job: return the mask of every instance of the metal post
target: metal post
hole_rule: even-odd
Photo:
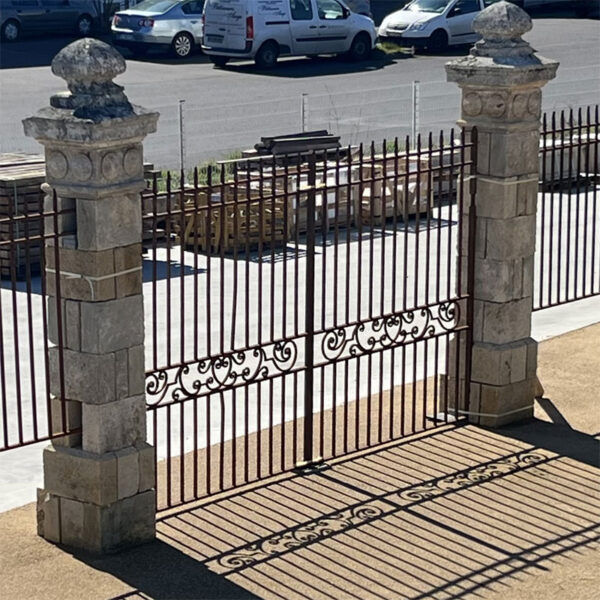
[[[305,327],[306,331],[305,344],[305,360],[306,366],[304,382],[304,427],[303,462],[296,465],[297,468],[305,467],[313,463],[313,394],[314,360],[314,314],[315,252],[315,212],[316,194],[315,190],[316,180],[316,158],[313,154],[308,157],[309,172],[308,177],[307,208],[307,238],[305,282]]]
[[[308,110],[308,93],[302,93],[301,100],[301,130],[303,133],[307,130]]]
[[[185,162],[184,129],[184,124],[183,120],[184,118],[183,109],[183,105],[185,100],[181,99],[178,106],[179,114],[179,131],[180,153],[180,170],[183,171],[185,167]]]
[[[411,136],[414,144],[415,143],[419,129],[419,111],[420,89],[420,82],[417,80],[412,82],[412,125]]]

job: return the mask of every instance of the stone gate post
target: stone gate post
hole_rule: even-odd
[[[471,50],[470,55],[447,63],[447,80],[458,83],[462,91],[461,119],[458,124],[469,132],[475,126],[478,132],[477,167],[476,222],[473,343],[470,403],[467,412],[472,422],[488,426],[497,426],[532,416],[536,384],[537,344],[531,337],[532,296],[539,161],[539,134],[541,110],[541,88],[556,75],[558,63],[539,56],[521,36],[532,28],[531,18],[513,3],[501,1],[490,6],[475,18],[473,29],[483,37]],[[466,266],[469,249],[465,243],[459,251],[463,257],[462,264]],[[451,361],[460,350],[455,344],[451,351]]]
[[[61,336],[64,349],[50,347],[50,377],[56,415],[64,402],[70,426],[81,424],[81,434],[60,438],[44,450],[44,489],[38,491],[38,533],[48,540],[102,554],[153,539],[155,532],[154,448],[147,444],[144,387],[144,326],[141,247],[142,231],[140,192],[144,186],[142,141],[148,133],[155,131],[158,115],[130,104],[122,88],[111,81],[127,68],[121,55],[109,45],[94,39],[81,39],[64,48],[52,61],[52,72],[66,80],[70,91],[52,95],[49,106],[23,121],[25,132],[45,146],[47,189],[56,191],[59,208],[74,208],[75,217],[46,218],[46,232],[57,224],[64,236],[60,238],[57,265],[54,245],[46,247],[49,337],[55,345]],[[63,318],[57,320],[57,301]]]

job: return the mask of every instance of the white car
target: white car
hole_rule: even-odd
[[[383,41],[390,40],[400,45],[413,46],[419,48],[427,47],[430,51],[435,52],[441,51],[451,45],[471,44],[480,38],[473,30],[472,23],[477,14],[492,3],[488,0],[415,0],[403,8],[385,17],[378,30],[379,39]]]
[[[322,54],[346,54],[355,60],[365,60],[375,45],[377,33],[373,20],[366,16],[352,12],[345,4],[337,0],[206,0],[204,14],[204,37],[202,49],[216,66],[223,66],[232,58],[253,59],[260,68],[272,68],[280,55],[297,56],[301,55],[316,56]]]

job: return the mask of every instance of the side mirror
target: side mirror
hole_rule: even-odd
[[[451,12],[450,14],[451,18],[452,16],[456,16],[462,14],[462,11],[460,7],[454,7]]]

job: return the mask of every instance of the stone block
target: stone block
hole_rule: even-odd
[[[533,378],[507,385],[499,386],[481,385],[481,402],[479,419],[478,423],[483,426],[496,427],[533,417],[534,398],[537,379]]]
[[[144,441],[141,441],[134,444],[138,452],[139,470],[139,491],[142,492],[155,488],[156,484],[156,457],[155,448]]]
[[[482,338],[475,337],[475,340],[494,344],[504,344],[529,337],[531,333],[531,323],[532,301],[531,296],[517,300],[501,303],[483,301],[483,327]]]
[[[481,383],[498,386],[519,382],[527,378],[527,341],[523,340],[509,344],[497,345],[478,343],[473,343],[472,380]]]
[[[473,305],[473,340],[482,342],[484,339],[484,318],[486,301],[482,301],[475,298]]]
[[[516,217],[509,219],[488,219],[486,231],[486,246],[485,257],[497,260],[508,260],[532,256],[535,252],[536,230],[536,219],[534,214],[528,216]]]
[[[517,216],[527,216],[536,215],[537,210],[538,190],[538,181],[534,180],[517,184]]]
[[[115,265],[117,273],[124,273],[116,277],[116,292],[118,298],[134,295],[142,293],[142,273],[141,269],[142,263],[141,244],[135,244],[130,246],[118,248],[115,249]]]
[[[129,270],[135,268],[140,267],[142,263],[142,246],[140,242],[129,246],[114,248],[115,272],[120,272]]]
[[[85,503],[67,498],[63,497],[60,503],[61,539],[62,543],[68,546],[81,547],[85,543],[84,530],[84,511]]]
[[[122,275],[117,276],[115,281],[116,287],[116,297],[121,298],[134,295],[138,295],[142,293],[142,287],[143,281],[142,272],[140,269],[139,271],[127,273]]]
[[[475,256],[485,259],[487,219],[477,218],[475,225]],[[461,236],[460,241],[460,254],[466,257],[469,253],[469,247],[470,225],[465,217],[462,222]]]
[[[58,322],[60,317],[62,333],[62,343],[63,347],[74,351],[80,351],[81,347],[80,320],[80,303],[75,301],[65,300],[61,300],[60,305],[60,313],[55,297],[49,296],[47,303],[48,337],[49,341],[56,345],[60,345],[61,341],[58,334]]]
[[[487,177],[480,177],[477,181],[476,205],[478,218],[482,218],[505,219],[517,216],[517,191],[516,178],[510,180],[502,179],[495,179]]]
[[[130,396],[129,391],[129,379],[128,356],[128,351],[126,348],[125,350],[121,350],[115,353],[115,371],[116,379],[115,377],[116,395],[118,399]]]
[[[114,261],[113,250],[107,250],[99,252],[92,252],[75,249],[61,248],[59,259],[59,268],[62,274],[60,281],[61,289],[61,297],[75,300],[104,301],[116,298],[115,278],[109,276],[114,273]],[[48,269],[56,270],[56,258],[53,249],[46,248],[46,263]],[[48,294],[55,295],[56,290],[56,279],[54,275],[49,276],[47,280]]]
[[[490,159],[489,174],[493,176],[502,177],[524,176],[537,174],[539,166],[538,162],[539,144],[539,132],[535,123],[536,129],[527,130],[523,128],[511,131],[497,131],[492,134],[490,145]]]
[[[118,400],[111,403],[99,405],[84,404],[82,413],[83,429],[82,447],[85,451],[98,454],[114,451],[133,445],[137,442],[146,439],[146,410],[145,399],[143,395]]]
[[[129,348],[128,353],[128,390],[130,396],[144,394],[145,390],[145,352],[143,344]]]
[[[45,449],[43,454],[44,466],[44,488],[53,494],[66,498],[103,505],[107,505],[117,500],[117,458],[115,454],[109,453],[102,455],[96,455],[78,448],[71,448],[50,446]]]
[[[491,148],[492,134],[481,129],[480,129],[478,133],[477,160],[477,173],[483,175],[490,175],[490,166],[492,147]]]
[[[61,234],[67,234],[76,231],[76,215],[75,210],[76,202],[74,198],[70,197],[62,197],[58,195],[54,198],[53,191],[51,187],[46,184],[42,184],[42,189],[45,193],[44,200],[44,214],[57,212],[62,214],[53,215],[44,218],[44,233],[48,235],[56,233]]]
[[[51,423],[51,433],[56,434],[81,428],[82,404],[77,401],[62,400],[53,396],[50,401]],[[52,444],[55,446],[73,447],[80,446],[82,437],[80,430],[79,432],[58,437],[52,440]]]
[[[117,459],[117,480],[118,492],[117,490],[118,499],[121,499],[132,496],[138,493],[140,476],[139,467],[139,451],[134,447],[127,447],[115,452]]]
[[[50,493],[46,490],[37,488],[37,534],[50,542],[61,543],[60,516],[60,497]]]
[[[126,547],[143,543],[153,540],[156,534],[156,521],[155,512],[156,498],[154,490],[149,490],[119,501],[119,537],[118,547]]]
[[[525,341],[527,354],[526,363],[526,378],[530,379],[537,376],[537,367],[538,345],[537,341],[532,338],[527,338]]]
[[[116,351],[142,344],[144,340],[144,326],[143,299],[141,295],[137,295],[105,302],[81,302],[81,348],[83,352],[97,353],[99,354]]]
[[[84,403],[101,404],[116,401],[115,378],[115,354],[104,354],[104,355],[76,352],[66,349],[62,350],[64,381],[64,395],[61,389],[60,366],[61,349],[53,347],[49,349],[49,361],[51,394],[70,400],[78,400]]]
[[[93,250],[97,251],[141,243],[142,234],[141,201],[139,194],[126,194],[106,197],[98,200],[82,199],[77,199],[77,225],[78,247],[83,250]]]
[[[521,285],[522,293],[522,297],[533,297],[534,279],[534,256],[528,256],[530,257],[523,258],[521,267],[522,271],[522,281]]]
[[[475,258],[475,273],[474,296],[479,300],[487,300],[495,302],[507,302],[521,297],[521,282],[522,278],[520,265],[520,261],[502,261],[485,258],[486,259]],[[515,290],[515,274],[518,274],[518,288]]]

